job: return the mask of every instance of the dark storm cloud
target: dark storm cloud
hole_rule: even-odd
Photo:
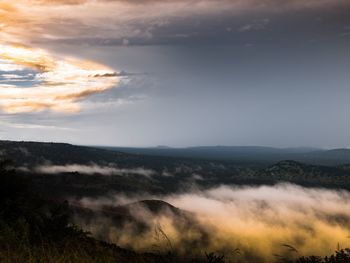
[[[27,1],[21,0],[14,3],[10,1],[5,1],[0,4],[0,17],[6,22],[1,24],[2,38],[7,39],[10,33],[13,41],[14,37],[21,38],[36,42],[51,42],[102,45],[137,45],[189,43],[193,40],[205,41],[206,38],[226,37],[224,33],[231,32],[231,35],[238,30],[242,32],[272,28],[278,23],[288,26],[286,19],[291,15],[296,23],[300,19],[305,22],[306,30],[313,19],[320,19],[320,26],[327,27],[326,21],[322,23],[323,16],[330,17],[332,21],[343,22],[342,27],[348,26],[349,20],[350,2],[345,0],[288,0],[284,1],[270,0],[224,0],[219,2],[212,0],[170,0],[166,1],[154,0],[102,0],[98,1],[86,0],[47,0]],[[30,32],[23,27],[23,23],[31,28]]]
[[[224,0],[219,2],[212,0],[145,0],[141,1],[131,0],[40,0],[29,2],[20,0],[15,2],[7,1],[0,5],[0,16],[6,23],[0,25],[2,39],[25,41],[42,45],[55,44],[59,45],[66,44],[73,45],[98,46],[196,45],[225,44],[250,46],[278,41],[289,42],[297,42],[301,39],[311,41],[322,41],[327,38],[339,42],[338,38],[346,38],[349,32],[346,27],[350,25],[350,2],[346,0],[288,0],[284,1],[270,0]],[[24,23],[30,28],[30,32],[23,27]]]
[[[151,14],[138,19],[137,15],[128,17],[127,21],[116,21],[107,29],[95,24],[88,25],[84,22],[71,19],[69,23],[72,26],[61,28],[63,24],[53,20],[51,26],[54,31],[65,32],[59,39],[50,39],[44,38],[35,40],[42,43],[50,42],[74,45],[121,46],[174,45],[200,45],[225,44],[250,47],[256,45],[273,45],[304,42],[329,41],[345,41],[338,38],[346,37],[350,30],[345,29],[350,25],[350,2],[341,0],[335,1],[282,1],[234,1],[222,1],[221,6],[227,5],[227,9],[219,9],[215,11],[199,12],[193,14],[192,9],[197,10],[191,5],[206,6],[211,7],[214,1],[166,1],[149,0],[145,1],[106,1],[119,3],[136,4],[135,10],[146,11],[149,3],[153,1],[155,6],[159,4],[162,8],[166,8],[167,4],[188,3],[188,7],[184,8],[184,13],[171,12],[166,18],[159,14],[155,16]],[[88,32],[97,32],[93,36],[89,36]]]

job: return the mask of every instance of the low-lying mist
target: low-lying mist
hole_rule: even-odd
[[[130,175],[138,175],[148,177],[152,176],[155,172],[155,171],[141,167],[129,168],[120,168],[114,164],[105,165],[103,166],[93,163],[87,165],[75,164],[60,165],[46,164],[37,166],[30,170],[30,168],[22,167],[17,170],[26,171],[30,171],[38,173],[46,174],[69,173],[73,173],[75,172],[86,175],[94,175],[94,174],[110,176],[115,175],[127,176]]]
[[[350,193],[346,191],[309,188],[288,184],[279,184],[275,186],[241,187],[223,186],[203,191],[195,190],[187,193],[164,196],[139,196],[127,197],[123,195],[111,195],[97,199],[84,198],[78,201],[80,205],[96,211],[105,211],[87,219],[80,216],[76,216],[76,222],[97,237],[117,244],[122,247],[129,247],[139,251],[172,250],[186,254],[190,253],[221,252],[241,262],[270,262],[280,256],[292,258],[314,254],[321,256],[332,254],[337,247],[350,247]],[[165,205],[160,212],[155,213],[141,204],[129,206],[130,216],[134,220],[127,220],[121,224],[117,224],[120,212],[112,212],[110,217],[104,208],[122,205],[145,199],[155,199],[165,201],[186,212],[179,212]],[[148,227],[140,228],[140,223]]]

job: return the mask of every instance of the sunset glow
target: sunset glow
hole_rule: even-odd
[[[0,56],[2,64],[0,68],[4,68],[10,64],[18,65],[24,68],[30,68],[37,72],[34,78],[40,83],[27,87],[19,87],[12,85],[0,85],[0,102],[4,111],[11,113],[38,111],[48,109],[56,111],[73,112],[79,111],[79,106],[77,101],[92,94],[102,92],[117,85],[117,78],[113,70],[93,62],[70,59],[66,59],[62,60],[56,59],[46,52],[40,49],[33,49],[26,47],[18,46],[0,45]],[[16,73],[11,77],[16,76]]]

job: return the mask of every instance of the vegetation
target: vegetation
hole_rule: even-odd
[[[348,248],[344,249],[341,249],[336,251],[335,254],[327,257],[322,258],[317,256],[302,257],[297,260],[296,263],[349,263],[350,261],[350,249]]]
[[[139,254],[119,248],[117,246],[96,240],[92,238],[85,232],[70,223],[70,211],[67,203],[58,201],[45,199],[31,190],[30,183],[26,178],[17,174],[9,168],[8,162],[2,162],[0,168],[0,262],[16,262],[20,263],[25,262],[136,262],[155,262],[162,261],[161,256],[149,254]]]
[[[314,165],[291,161],[283,161],[273,164],[273,158],[266,162],[254,161],[246,161],[243,157],[252,153],[246,153],[241,149],[236,149],[240,155],[234,160],[214,160],[177,157],[155,156],[116,152],[110,150],[56,143],[22,142],[0,141],[0,153],[3,158],[15,160],[14,166],[19,167],[18,171],[28,175],[31,179],[35,188],[42,193],[46,191],[51,197],[56,195],[56,198],[72,196],[98,196],[108,192],[142,193],[146,192],[152,194],[167,194],[181,190],[186,190],[186,186],[195,184],[204,188],[209,188],[224,184],[249,185],[272,185],[282,181],[294,183],[305,186],[350,189],[350,170],[345,158],[343,164],[338,166],[328,166]],[[72,164],[83,165],[99,165],[103,167],[116,167],[122,169],[144,168],[155,173],[148,177],[138,174],[102,176],[98,174],[84,174],[73,171],[47,175],[37,171],[36,167],[43,165],[59,165],[63,166]],[[326,151],[323,155],[331,160],[339,156],[339,151]],[[294,157],[275,150],[269,150],[279,155],[280,158]],[[266,149],[260,149],[259,154],[263,156],[269,156]],[[348,150],[340,155],[347,156]],[[307,160],[316,160],[317,158],[311,158]],[[207,149],[199,149],[203,152]]]
[[[136,262],[167,262],[171,263],[182,262],[200,263],[205,262],[221,263],[226,262],[240,262],[239,252],[229,257],[221,253],[204,252],[196,258],[179,256],[170,248],[159,253],[138,253],[95,239],[72,223],[71,218],[73,211],[66,202],[62,201],[64,197],[72,195],[79,196],[97,195],[111,191],[136,192],[140,191],[166,193],[177,191],[186,182],[193,182],[192,174],[198,172],[203,179],[195,183],[204,187],[227,183],[272,184],[281,181],[288,181],[305,185],[350,188],[350,170],[348,165],[329,167],[304,164],[292,161],[284,161],[262,168],[258,166],[244,167],[228,161],[190,160],[192,159],[144,156],[112,152],[105,150],[61,144],[19,143],[3,142],[3,156],[16,158],[16,163],[0,162],[0,262],[12,263],[33,262]],[[127,176],[116,176],[84,175],[77,172],[46,175],[10,167],[34,167],[44,161],[64,165],[69,163],[88,164],[94,161],[100,165],[118,161],[118,165],[130,168],[144,166],[157,172],[151,178]],[[332,255],[323,258],[316,256],[305,256],[298,259],[276,258],[279,262],[298,263],[350,263],[350,249],[339,249]],[[147,201],[145,204],[155,208],[164,206],[164,203]],[[172,176],[163,176],[164,171],[168,172]],[[190,221],[185,221],[184,226],[190,226]],[[159,231],[160,235],[167,235]]]

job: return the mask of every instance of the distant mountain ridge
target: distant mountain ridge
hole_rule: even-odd
[[[24,164],[33,165],[41,163],[50,162],[57,164],[68,164],[66,163],[84,164],[93,161],[97,163],[100,162],[111,162],[117,158],[122,160],[124,156],[129,156],[130,154],[114,152],[102,149],[84,146],[78,146],[66,143],[35,142],[29,141],[0,141],[0,157],[3,158],[9,159],[17,164],[23,165]]]
[[[307,147],[285,148],[278,148],[258,146],[200,146],[184,148],[173,148],[165,146],[159,146],[151,148],[138,148],[118,147],[96,146],[79,146],[66,143],[32,142],[20,141],[0,141],[0,158],[8,158],[21,164],[25,163],[30,164],[34,164],[48,162],[52,162],[56,164],[65,164],[69,163],[80,164],[85,164],[91,162],[108,164],[117,160],[120,163],[129,163],[131,160],[135,164],[142,164],[145,162],[155,162],[160,160],[159,157],[163,157],[162,160],[169,158],[185,158],[202,160],[225,161],[236,162],[237,164],[250,163],[254,163],[264,165],[270,165],[285,160],[292,160],[308,164],[334,166],[350,164],[350,149],[343,148],[328,150]]]
[[[33,142],[19,141],[0,141],[0,157],[4,158],[8,158],[21,164],[25,163],[32,164],[48,162],[52,162],[56,164],[65,164],[69,163],[80,164],[85,164],[90,162],[101,163],[108,163],[118,161],[118,163],[131,163],[141,165],[145,162],[156,162],[170,158],[185,158],[202,160],[223,161],[235,162],[238,164],[250,163],[251,164],[270,165],[283,160],[292,160],[308,164],[335,166],[350,164],[350,149],[343,148],[328,150],[307,147],[285,148],[278,148],[258,146],[201,146],[182,148],[173,148],[165,146],[161,146],[146,148],[95,146],[79,146],[66,143]]]
[[[293,160],[310,164],[325,165],[338,165],[350,163],[350,149],[339,149],[325,150],[317,148],[307,147],[283,148],[278,148],[258,146],[195,146],[197,147],[177,148],[161,148],[157,147],[143,148],[121,147],[98,147],[105,149],[132,154],[174,157],[181,157],[199,159],[225,160],[241,162],[255,162],[274,163],[285,160]]]
[[[150,193],[161,194],[173,192],[195,185],[207,188],[225,184],[252,185],[275,184],[281,182],[289,182],[309,186],[350,189],[350,150],[346,149],[326,150],[317,150],[305,148],[296,148],[280,149],[265,147],[196,147],[183,149],[125,148],[98,148],[59,143],[23,142],[0,141],[0,160],[12,160],[14,168],[32,179],[39,191],[59,196],[84,195],[96,196],[109,192]]]

